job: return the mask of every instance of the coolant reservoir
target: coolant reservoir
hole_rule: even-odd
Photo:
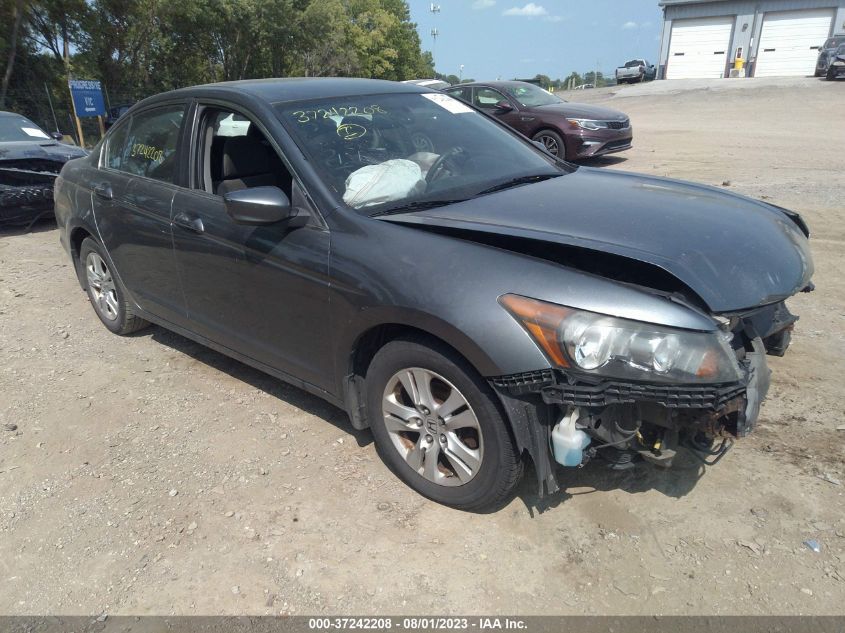
[[[590,437],[582,430],[576,429],[575,422],[578,411],[574,409],[553,428],[551,436],[553,451],[555,460],[563,466],[576,467],[582,463],[583,457],[583,450],[591,441]]]

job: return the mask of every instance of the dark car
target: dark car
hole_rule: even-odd
[[[618,84],[627,83],[634,83],[654,80],[656,76],[656,70],[655,66],[644,59],[634,59],[626,62],[623,66],[616,68],[615,73],[615,77]]]
[[[399,477],[422,494],[444,504],[474,511],[506,500],[530,459],[542,489],[557,491],[555,463],[572,467],[600,454],[618,466],[641,458],[667,467],[680,447],[713,461],[753,428],[769,384],[766,354],[784,354],[796,319],[783,302],[811,285],[812,265],[806,225],[797,214],[711,187],[661,178],[582,167],[556,159],[506,126],[447,95],[403,83],[349,79],[247,80],[182,89],[146,99],[122,117],[88,159],[67,163],[55,185],[60,238],[98,317],[111,332],[124,335],[154,322],[320,396],[348,412],[353,428],[370,428],[382,458]],[[235,113],[251,122],[241,135],[220,137],[218,124]],[[412,139],[416,134],[431,140],[433,152],[419,151]]]
[[[570,160],[589,158],[626,150],[631,147],[633,133],[628,116],[616,110],[587,104],[570,103],[535,85],[517,81],[497,81],[481,83],[470,83],[444,90],[448,94],[469,103],[501,120],[534,141],[541,142],[551,154]]]
[[[0,226],[7,225],[28,224],[40,217],[49,215],[53,208],[53,188],[54,180],[67,160],[87,155],[86,151],[75,146],[58,142],[63,138],[61,133],[48,134],[36,124],[24,116],[15,113],[0,111]]]
[[[832,37],[825,41],[825,42],[819,50],[815,72],[815,77],[821,77],[826,76],[835,55],[835,51],[843,44],[845,44],[845,34],[840,34]]]
[[[841,76],[845,76],[845,42],[836,49],[830,57],[828,68],[826,72],[826,80],[834,80]]]

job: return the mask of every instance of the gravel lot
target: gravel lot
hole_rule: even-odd
[[[598,463],[560,475],[565,491],[541,501],[529,476],[509,506],[492,515],[472,515],[446,509],[417,496],[392,476],[377,458],[370,434],[353,432],[341,410],[157,327],[120,339],[102,328],[77,284],[51,222],[28,234],[0,233],[0,614],[314,614],[318,613],[731,614],[842,614],[845,601],[845,499],[843,374],[845,370],[845,202],[843,191],[843,83],[806,80],[666,83],[574,93],[577,99],[610,105],[630,114],[635,125],[635,148],[594,165],[697,180],[768,200],[803,213],[813,232],[817,292],[796,297],[790,305],[801,317],[788,357],[771,360],[774,383],[757,431],[706,473],[689,460],[664,473],[647,467],[614,474]],[[819,541],[819,554],[802,544],[807,538]]]

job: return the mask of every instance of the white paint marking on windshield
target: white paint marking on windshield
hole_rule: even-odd
[[[28,135],[32,137],[40,138],[49,139],[50,137],[40,129],[27,127],[21,127],[22,131]]]
[[[450,112],[456,114],[473,112],[472,109],[460,101],[448,95],[439,93],[425,93],[420,96],[426,98]]]

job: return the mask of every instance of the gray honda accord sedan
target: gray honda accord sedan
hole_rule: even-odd
[[[370,428],[382,458],[395,474],[424,496],[457,508],[479,511],[505,502],[530,461],[542,494],[554,492],[568,469],[600,457],[614,468],[668,467],[679,451],[711,464],[753,429],[770,382],[765,355],[785,353],[796,319],[783,303],[795,293],[812,290],[807,226],[796,213],[703,185],[572,165],[547,153],[502,124],[449,95],[406,84],[360,79],[273,79],[216,84],[172,91],[140,102],[119,120],[89,157],[67,163],[56,182],[55,201],[61,239],[98,318],[114,334],[129,334],[153,322],[320,396],[347,411],[353,428]]]

